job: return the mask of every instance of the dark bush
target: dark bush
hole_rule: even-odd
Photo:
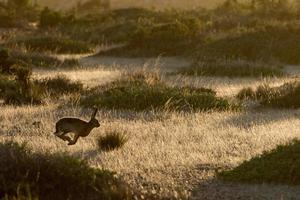
[[[17,86],[15,81],[11,80],[11,78],[7,76],[1,75],[0,76],[0,98],[3,99],[6,95],[7,91],[15,91],[17,90]]]
[[[85,43],[86,42],[75,41],[67,38],[53,37],[38,37],[34,38],[17,41],[18,46],[19,45],[23,45],[28,49],[38,51],[50,51],[58,53],[85,53],[89,53],[93,51],[91,44]]]
[[[128,139],[124,133],[122,133],[114,131],[115,132],[110,132],[108,133],[104,136],[100,136],[97,141],[98,142],[98,146],[100,150],[106,151],[110,151],[121,148],[128,140]]]
[[[237,98],[241,100],[248,99],[256,99],[256,92],[250,87],[246,88],[243,88],[242,91],[241,89],[237,95]]]
[[[254,77],[258,77],[263,76],[261,77],[272,76],[281,76],[285,74],[282,70],[282,67],[272,65],[256,63],[243,61],[238,61],[222,60],[214,59],[216,60],[204,61],[200,61],[192,66],[188,68],[184,68],[178,72],[185,75],[211,76],[216,76],[239,77],[247,77],[245,76]]]
[[[32,153],[24,144],[20,145],[14,142],[6,142],[0,144],[0,189],[1,199],[5,196],[12,199],[17,197],[27,199],[31,196],[33,198],[49,200],[55,199],[59,200],[72,199],[86,199],[88,200],[105,199],[109,200],[114,199],[131,199],[131,193],[128,186],[124,183],[116,178],[115,179],[114,173],[104,170],[95,169],[90,167],[87,162],[72,157],[65,154],[48,154]]]
[[[51,10],[47,7],[45,7],[42,11],[40,17],[40,24],[39,24],[41,28],[45,28],[52,27],[59,25],[62,21],[62,17],[61,13],[57,11],[53,11]]]
[[[55,96],[58,97],[64,94],[66,94],[81,93],[83,90],[83,85],[82,83],[78,81],[76,82],[72,82],[71,80],[64,76],[59,76],[52,78],[48,78],[41,80],[39,80],[35,81],[35,84],[42,88],[44,88],[51,96]]]
[[[12,53],[12,58],[16,60],[20,60],[26,63],[31,66],[39,68],[68,68],[77,67],[80,65],[78,60],[76,59],[69,59],[61,60],[57,58],[56,57],[38,53],[14,53],[13,55]]]
[[[187,110],[223,110],[231,109],[236,106],[232,104],[225,99],[217,97],[214,91],[204,88],[195,88],[185,87],[181,88],[177,87],[169,87],[154,77],[147,77],[143,75],[134,75],[134,76],[117,81],[104,86],[95,88],[88,92],[87,96],[81,100],[81,104],[84,106],[90,107],[95,105],[99,107],[105,107],[111,109],[130,109],[138,111],[153,109]]]
[[[128,45],[118,48],[109,50],[105,52],[101,52],[101,54],[105,55],[128,56],[126,57],[144,56],[149,57],[153,56],[166,55],[171,56],[178,55],[182,55],[189,49],[195,45],[194,41],[196,38],[197,34],[200,30],[200,26],[197,20],[182,20],[178,19],[167,23],[156,23],[149,19],[144,19],[144,22],[142,19],[134,24],[130,23],[129,27],[125,24],[126,29],[131,32],[120,35],[119,39],[126,36],[127,41]]]
[[[19,83],[15,81],[11,81],[6,85],[2,88],[4,88],[1,93],[1,97],[4,101],[5,104],[20,105],[28,105],[26,104],[33,105],[43,104],[43,99],[44,89],[30,82],[28,90],[21,89],[23,88],[21,87],[25,87]]]
[[[300,183],[300,141],[296,140],[288,144],[279,146],[275,149],[269,152],[265,152],[261,155],[253,158],[248,161],[246,161],[237,167],[231,170],[222,171],[218,173],[218,177],[223,180],[232,182],[253,183],[263,184],[266,183],[278,184],[299,185]]]
[[[290,83],[286,83],[281,86],[277,87],[271,87],[267,85],[263,85],[258,87],[255,91],[248,92],[249,89],[244,89],[236,96],[240,99],[246,98],[259,101],[261,105],[269,107],[280,108],[299,108],[300,106],[300,83],[298,82],[292,82]]]
[[[0,27],[3,28],[11,28],[16,26],[16,22],[14,18],[8,15],[4,14],[0,14]]]
[[[208,40],[205,44],[199,46],[197,53],[200,60],[205,57],[216,58],[220,58],[232,60],[236,59],[253,60],[276,60],[284,63],[291,64],[299,64],[300,60],[298,53],[300,49],[300,40],[298,36],[300,32],[300,29],[298,24],[289,23],[291,24],[281,24],[269,25],[267,24],[260,27],[253,27],[248,31],[244,31],[241,33],[225,34],[225,37]]]

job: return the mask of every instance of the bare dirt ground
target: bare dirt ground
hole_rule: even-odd
[[[21,142],[26,141],[35,151],[66,152],[77,157],[87,159],[92,166],[115,171],[130,184],[146,193],[158,194],[159,196],[178,197],[186,196],[192,199],[281,199],[300,199],[300,187],[295,187],[280,185],[251,185],[224,183],[215,179],[215,170],[225,168],[237,166],[242,162],[295,138],[300,138],[300,110],[288,110],[258,109],[240,112],[182,113],[156,112],[139,113],[101,110],[98,117],[101,121],[101,127],[93,131],[89,137],[80,139],[77,145],[71,147],[57,138],[53,136],[55,122],[60,118],[66,116],[79,116],[88,121],[91,111],[82,109],[76,106],[59,108],[56,104],[51,102],[47,105],[32,107],[20,107],[2,106],[0,114],[0,140],[12,139]],[[63,74],[74,80],[80,80],[87,86],[94,86],[104,84],[120,77],[122,70],[128,70],[133,66],[150,69],[162,68],[169,69],[187,66],[188,62],[182,59],[173,58],[161,59],[159,65],[157,59],[120,59],[104,57],[106,58],[84,58],[80,61],[85,65],[94,65],[89,69],[85,69],[58,71],[34,71],[34,78],[41,78]],[[186,77],[171,75],[164,78],[169,85],[192,85],[196,87],[209,87],[217,90],[218,94],[222,96],[234,96],[240,88],[247,86],[255,86],[267,82],[277,85],[296,79],[296,77],[272,78],[268,79],[260,78],[243,79],[239,78]],[[96,138],[111,130],[124,131],[130,139],[121,150],[109,152],[102,152],[97,149]]]

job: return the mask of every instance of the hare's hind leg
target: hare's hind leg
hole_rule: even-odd
[[[71,142],[71,138],[68,136],[65,135],[69,132],[65,132],[63,133],[59,136],[59,137],[63,139],[65,141]]]
[[[74,136],[74,139],[69,141],[68,145],[75,145],[80,136],[77,134]]]
[[[54,134],[54,135],[58,137],[64,141],[66,141],[70,142],[71,140],[72,139],[68,136],[65,135],[69,132],[62,132],[57,130]]]

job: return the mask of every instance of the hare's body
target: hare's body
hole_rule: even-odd
[[[95,116],[97,112],[97,108],[92,116],[91,120],[88,122],[82,120],[77,118],[63,118],[59,120],[56,124],[56,131],[54,134],[58,137],[64,140],[70,142],[67,144],[72,145],[76,144],[77,141],[79,137],[85,137],[89,135],[92,130],[93,129],[100,126],[100,125],[97,119],[95,119]],[[73,140],[68,136],[65,135],[68,133],[74,133],[75,135]]]

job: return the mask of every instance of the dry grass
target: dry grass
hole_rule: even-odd
[[[65,143],[53,136],[55,121],[64,116],[82,116],[87,120],[90,114],[77,108],[71,108],[59,110],[54,106],[24,107],[19,108],[3,107],[0,116],[2,123],[0,140],[13,139],[20,142],[26,141],[37,152],[68,152],[72,155],[87,159],[92,166],[115,171],[129,182],[138,187],[144,186],[146,190],[150,191],[154,188],[166,195],[178,188],[189,190],[197,190],[196,185],[213,179],[215,169],[236,166],[243,161],[272,148],[279,144],[289,141],[296,137],[300,138],[298,127],[300,126],[299,111],[270,111],[254,113],[199,113],[184,115],[173,113],[165,114],[164,119],[155,117],[149,121],[147,114],[131,119],[126,117],[121,113],[117,114],[113,112],[102,112],[98,118],[102,121],[102,127],[92,132],[91,136],[78,141],[78,145],[71,147],[66,146]],[[111,130],[126,131],[131,139],[121,150],[108,153],[98,152],[96,138]],[[41,122],[39,126],[32,124],[37,121]],[[18,120],[18,124],[13,122]]]
[[[234,112],[188,113],[156,112],[138,113],[101,110],[97,117],[101,122],[101,127],[93,131],[89,137],[80,139],[77,145],[70,147],[53,135],[55,122],[60,118],[66,116],[79,116],[87,120],[90,116],[90,111],[75,106],[59,108],[56,104],[50,103],[46,105],[33,107],[21,107],[1,106],[0,119],[0,141],[12,139],[19,142],[26,142],[37,152],[66,152],[77,157],[86,159],[92,167],[115,171],[129,183],[140,191],[160,196],[191,196],[191,199],[248,199],[299,199],[299,187],[263,185],[265,186],[231,184],[221,183],[214,178],[216,170],[236,166],[266,150],[270,150],[281,144],[300,137],[299,129],[300,123],[300,110],[255,110],[244,112]],[[210,87],[217,90],[221,96],[234,96],[242,87],[260,85],[264,82],[269,82],[278,86],[290,78],[270,79],[240,79],[193,77],[170,76],[164,78],[169,85],[192,85],[198,87]],[[55,76],[59,73],[64,74],[73,80],[80,80],[87,86],[100,85],[113,80],[121,76],[121,71],[114,68],[102,67],[90,70],[82,69],[74,71],[34,71],[34,78],[43,78],[47,76]],[[130,138],[124,147],[117,151],[107,152],[98,152],[97,138],[111,131],[126,132]]]

